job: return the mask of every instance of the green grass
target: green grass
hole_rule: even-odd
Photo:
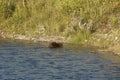
[[[11,34],[13,34],[13,32],[16,34],[30,35],[34,37],[36,37],[44,35],[61,35],[66,37],[70,37],[71,40],[69,41],[77,42],[75,41],[80,42],[86,40],[88,40],[94,32],[101,31],[102,34],[104,29],[107,31],[106,29],[119,27],[120,23],[120,15],[119,17],[120,11],[119,12],[120,6],[120,1],[118,0],[73,0],[28,0],[1,0],[0,3],[0,29],[6,33]],[[40,30],[43,25],[45,28],[44,34],[41,30]]]

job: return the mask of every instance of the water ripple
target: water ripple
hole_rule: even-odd
[[[20,43],[15,43],[11,42],[9,43],[5,43],[0,45],[0,80],[120,80],[120,61],[114,61],[103,58],[101,55],[97,54],[90,53],[89,51],[81,50],[77,51],[73,49],[64,49],[66,48],[60,49],[49,49],[43,45],[34,44],[34,43],[25,45]]]

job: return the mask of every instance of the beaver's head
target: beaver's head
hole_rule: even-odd
[[[59,48],[63,47],[63,44],[61,43],[54,42],[50,42],[48,47],[51,48]]]

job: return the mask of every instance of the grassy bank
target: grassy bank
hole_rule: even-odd
[[[120,15],[119,17],[120,11],[120,1],[118,0],[69,0],[20,0],[1,0],[0,3],[0,34],[3,35],[9,36],[10,35],[14,36],[19,35],[25,35],[25,37],[27,37],[39,39],[40,37],[49,36],[62,36],[70,42],[75,43],[87,42],[95,45],[98,46],[111,49],[117,49],[117,51],[119,51],[118,47],[120,47],[119,42],[118,44],[120,37],[119,33],[120,21]],[[112,35],[114,37],[109,37]],[[105,37],[108,36],[107,38]]]

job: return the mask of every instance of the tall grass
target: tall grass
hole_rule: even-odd
[[[30,0],[1,0],[0,3],[0,29],[1,29],[5,32],[11,34],[14,32],[16,34],[21,34],[28,35],[30,34],[31,36],[36,35],[34,36],[51,35],[60,35],[68,37],[71,37],[72,41],[83,41],[87,39],[89,39],[90,35],[95,32],[100,30],[102,32],[103,29],[109,28],[114,27],[112,28],[118,27],[118,26],[120,23],[120,15],[119,17],[120,11],[119,12],[120,6],[120,1],[118,0],[74,0]],[[44,26],[45,31],[41,31],[41,28]]]

